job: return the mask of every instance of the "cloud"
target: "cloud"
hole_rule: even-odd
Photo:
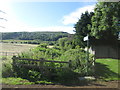
[[[11,20],[7,22],[5,23],[7,23],[6,28],[1,29],[0,32],[24,32],[22,31],[31,32],[44,31],[51,31],[55,32],[60,31],[67,32],[73,34],[74,32],[73,33],[74,28],[71,26],[53,26],[39,27],[30,26],[23,23],[15,20],[14,18],[13,21],[11,17]]]
[[[70,26],[57,26],[43,27],[38,27],[26,26],[18,25],[14,27],[12,26],[8,28],[5,28],[3,32],[20,32],[24,31],[31,32],[44,31],[51,31],[55,32],[62,31],[67,32],[73,34],[71,33],[75,33],[73,32],[74,28]]]
[[[95,10],[94,9],[95,5],[89,5],[81,8],[79,8],[75,11],[67,15],[63,16],[62,21],[62,22],[64,25],[75,24],[79,19],[82,13],[84,13],[86,11],[90,12]]]
[[[6,27],[4,28],[0,27],[0,32],[20,32],[25,31],[29,32],[40,31],[62,31],[70,33],[74,33],[73,30],[74,30],[73,26],[63,26],[65,25],[61,26],[54,26],[56,25],[52,26],[46,27],[48,26],[44,27],[37,27],[26,25],[24,22],[18,21],[17,17],[12,10],[12,3],[14,2],[4,2],[0,3],[0,10],[4,11],[6,14],[0,14],[1,16],[2,17],[8,20],[6,21],[0,21],[0,25],[3,25],[1,26]]]
[[[3,26],[6,28],[2,28],[1,27],[0,32],[21,32],[25,31],[28,32],[43,31],[54,31],[54,32],[58,31],[62,31],[67,32],[73,34],[71,33],[75,33],[73,32],[74,28],[71,26],[54,26],[56,25],[52,26],[40,27],[36,27],[27,25],[24,23],[17,20],[16,16],[13,15],[9,13],[7,13],[7,20],[9,20],[5,22],[4,20],[4,24]],[[0,23],[3,23],[3,21],[1,22]]]

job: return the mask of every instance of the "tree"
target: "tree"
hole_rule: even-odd
[[[83,40],[84,37],[88,35],[86,34],[90,34],[91,31],[88,27],[88,26],[91,27],[91,19],[94,14],[95,13],[91,12],[89,13],[87,10],[84,15],[83,12],[81,16],[81,17],[77,23],[75,25],[75,33],[76,31],[75,36],[76,34],[75,38],[78,43],[78,45],[81,45],[79,46],[84,47],[85,46],[85,42]]]
[[[94,10],[94,17],[93,15],[92,20],[91,35],[93,36],[97,39],[98,39],[111,40],[109,39],[113,40],[117,39],[118,35],[118,32],[120,32],[120,26],[118,26],[118,22],[120,19],[120,10],[119,12],[120,8],[120,2],[98,2],[100,3],[96,4],[96,6]]]
[[[8,20],[3,17],[0,17],[0,22],[2,20],[6,21]],[[6,13],[4,11],[0,10],[0,14],[4,14],[5,16]],[[1,25],[0,24],[0,28],[5,28],[5,26]]]

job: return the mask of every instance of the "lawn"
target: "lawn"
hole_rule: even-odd
[[[2,78],[2,82],[3,84],[14,85],[30,85],[37,84],[50,85],[54,83],[50,82],[43,80],[45,81],[40,81],[32,82],[26,79],[19,78],[13,77],[9,77],[5,78]]]
[[[97,76],[97,77],[102,79],[105,80],[118,80],[119,79],[120,81],[120,73],[118,69],[118,67],[120,64],[119,60],[115,59],[96,59],[95,68],[95,76]]]
[[[34,83],[29,81],[25,79],[19,78],[10,77],[8,78],[2,78],[2,83],[12,85],[27,85],[34,84]]]

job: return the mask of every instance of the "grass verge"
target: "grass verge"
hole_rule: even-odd
[[[10,77],[6,77],[8,78],[2,78],[2,84],[15,85],[26,85],[39,84],[49,85],[50,83],[50,85],[55,83],[52,82],[50,82],[43,80],[45,81],[41,81],[31,82],[29,80],[20,78]]]
[[[33,82],[31,82],[25,79],[19,78],[9,77],[7,78],[2,78],[2,82],[3,84],[16,85],[30,85],[35,83]]]
[[[96,76],[104,80],[120,80],[120,73],[118,69],[118,67],[120,64],[119,60],[115,59],[97,59],[95,65],[95,76]]]

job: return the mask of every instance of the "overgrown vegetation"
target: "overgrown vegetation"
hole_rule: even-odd
[[[31,81],[35,81],[34,82],[43,80],[52,81],[64,82],[71,79],[72,80],[73,80],[79,76],[83,76],[86,75],[86,51],[78,47],[77,49],[65,49],[63,54],[63,49],[64,45],[60,47],[60,45],[55,48],[48,48],[46,44],[40,44],[39,46],[35,48],[28,52],[24,52],[18,55],[20,56],[17,57],[24,58],[32,59],[36,59],[40,60],[40,58],[44,58],[46,60],[68,61],[68,63],[70,59],[71,61],[71,66],[68,65],[70,64],[59,63],[43,62],[45,63],[41,66],[44,66],[44,70],[40,71],[39,69],[30,69],[24,68],[18,65],[19,66],[13,66],[15,72],[15,76],[25,78]],[[30,62],[26,61],[17,61],[17,63],[23,63],[30,64]],[[89,74],[92,75],[92,68],[89,68]],[[91,61],[93,60],[91,56],[89,60]],[[50,69],[46,67],[48,67],[53,67]],[[40,63],[41,62],[37,63],[40,64]],[[54,69],[57,68],[59,69]],[[65,41],[64,42],[65,44]]]
[[[34,84],[34,82],[31,82],[25,79],[19,78],[10,77],[6,78],[2,78],[2,83],[12,85],[27,85]]]
[[[12,61],[11,57],[2,56],[1,58],[2,62],[1,60],[2,64],[2,77],[12,77],[13,75]]]

